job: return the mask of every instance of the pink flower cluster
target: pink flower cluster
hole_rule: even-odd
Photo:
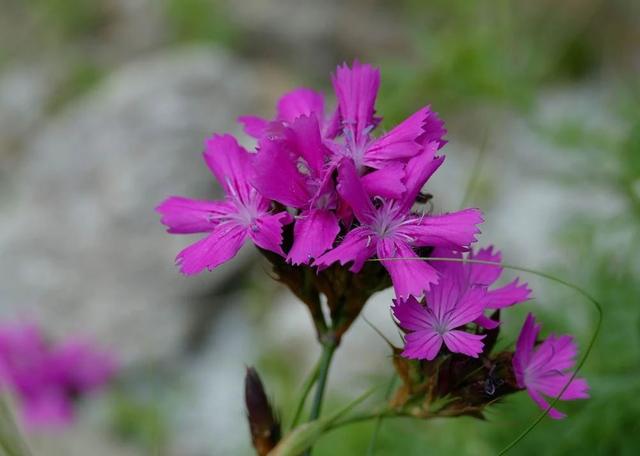
[[[421,260],[426,251],[430,256],[500,263],[500,254],[491,247],[474,252],[471,248],[483,219],[480,210],[472,208],[448,213],[434,214],[415,209],[423,186],[445,161],[440,151],[446,143],[443,121],[426,105],[389,131],[376,135],[382,117],[376,115],[375,104],[380,83],[379,69],[356,61],[352,66],[340,65],[331,79],[337,103],[335,109],[328,111],[323,94],[303,87],[281,96],[273,120],[248,115],[239,118],[247,133],[258,141],[254,151],[245,150],[231,135],[214,135],[205,142],[204,160],[226,195],[221,201],[202,201],[172,196],[156,207],[170,234],[207,233],[204,237],[179,253],[176,259],[182,273],[190,275],[214,268],[234,257],[248,239],[261,249],[277,253],[293,266],[311,267],[321,271],[337,263],[357,274],[368,260],[378,259],[387,271],[397,295],[392,312],[405,334],[404,357],[429,361],[444,353],[455,353],[477,358],[483,351],[483,329],[494,329],[499,323],[485,316],[485,310],[505,308],[529,299],[531,290],[517,281],[492,289],[503,270],[498,265]],[[536,360],[546,355],[564,369],[574,366],[567,361],[575,354],[575,346],[561,338],[564,353],[540,348],[534,353],[530,335],[527,344],[519,343],[513,366],[523,372],[518,378],[520,388],[548,393],[557,390],[538,386],[551,375]],[[586,383],[574,381],[578,386],[569,388],[562,399],[581,397],[574,390],[586,391]],[[292,239],[286,243],[282,231],[291,229]],[[561,344],[550,338],[549,348]]]
[[[358,273],[366,260],[377,257],[383,260],[399,296],[419,295],[439,280],[437,270],[426,262],[393,259],[417,258],[416,248],[437,246],[466,250],[479,231],[477,226],[482,220],[481,212],[475,208],[436,216],[413,212],[412,207],[422,187],[443,162],[445,157],[435,155],[445,143],[443,123],[429,107],[422,108],[393,129],[377,137],[373,134],[381,119],[375,115],[375,102],[380,81],[379,70],[356,62],[351,69],[345,65],[338,68],[332,80],[338,105],[331,115],[325,116],[324,96],[309,89],[298,89],[284,95],[279,101],[276,118],[271,121],[253,116],[240,117],[247,132],[257,139],[256,152],[247,151],[230,135],[215,135],[205,142],[204,160],[227,195],[223,201],[199,201],[172,196],[156,207],[170,233],[209,233],[204,238],[179,253],[177,260],[182,272],[188,275],[216,267],[234,256],[248,238],[259,247],[279,254],[295,265],[304,264],[323,269],[334,263],[352,263],[351,270]],[[292,244],[285,252],[282,235],[283,225],[294,223]]]
[[[39,328],[30,324],[5,324],[0,327],[0,390],[6,390],[15,395],[22,409],[23,421],[28,428],[66,425],[73,420],[73,403],[75,399],[101,388],[116,373],[116,364],[111,356],[96,349],[85,341],[70,339],[54,345],[48,344]]]

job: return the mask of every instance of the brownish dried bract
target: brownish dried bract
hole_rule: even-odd
[[[380,262],[367,262],[359,273],[349,271],[349,265],[343,266],[337,263],[319,272],[314,268],[304,265],[295,266],[287,263],[285,259],[275,253],[261,249],[262,253],[272,265],[275,278],[289,288],[309,309],[316,328],[318,339],[328,337],[328,328],[332,329],[330,336],[338,345],[344,334],[359,315],[367,301],[375,293],[391,286],[391,282],[388,274]],[[289,226],[284,229],[283,236],[284,240],[283,244],[285,251],[292,241],[292,228]],[[330,321],[326,321],[321,305],[321,295],[325,296],[330,315]]]
[[[281,437],[281,428],[279,420],[267,398],[262,382],[258,374],[254,368],[248,367],[245,378],[245,401],[247,410],[247,414],[253,445],[258,455],[263,456],[267,455],[277,444]]]

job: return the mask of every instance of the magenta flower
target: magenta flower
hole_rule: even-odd
[[[270,123],[275,122],[287,125],[293,123],[294,120],[302,116],[311,116],[316,117],[324,138],[334,137],[337,132],[338,121],[337,112],[329,118],[325,118],[324,96],[320,93],[308,88],[298,88],[283,95],[279,100],[277,104],[277,113],[276,118],[271,121],[257,116],[247,115],[238,117],[238,121],[244,125],[244,131],[253,138],[260,139],[268,132]]]
[[[344,158],[352,160],[359,174],[364,175],[362,182],[369,195],[396,198],[400,196],[404,189],[402,184],[404,180],[403,163],[421,152],[425,143],[435,142],[439,149],[446,143],[442,138],[446,133],[443,122],[427,106],[422,108],[388,132],[377,138],[372,138],[371,133],[382,119],[375,116],[375,103],[380,83],[380,73],[377,68],[355,61],[350,69],[346,64],[338,67],[332,80],[338,103],[341,139],[328,142],[329,146],[335,154],[334,161],[337,165]],[[363,173],[369,167],[373,172]]]
[[[540,331],[540,325],[536,325],[534,316],[529,312],[518,339],[512,362],[518,387],[525,388],[532,399],[541,409],[545,410],[550,406],[544,396],[556,398],[569,381],[571,374],[570,370],[574,367],[577,348],[572,337],[567,335],[559,336],[551,335],[536,347],[536,340]],[[585,379],[575,377],[559,398],[563,400],[571,400],[588,398],[589,387]],[[554,419],[563,419],[566,415],[553,408],[548,413]]]
[[[330,154],[329,150],[324,146],[316,117],[303,115],[297,118],[288,126],[281,126],[279,134],[260,141],[257,155],[254,165],[254,177],[252,182],[261,195],[293,208],[300,209],[300,213],[295,217],[294,241],[286,259],[294,264],[307,264],[330,248],[340,230],[339,222],[335,212],[338,203],[338,199],[330,173],[325,165]]]
[[[487,291],[484,298],[486,309],[498,309],[508,307],[530,299],[531,291],[526,283],[521,284],[517,278],[513,281],[499,288],[489,289],[499,278],[503,271],[503,267],[498,265],[456,262],[434,261],[433,266],[443,274],[453,276],[462,290],[477,287],[483,288]],[[468,260],[473,260],[500,263],[502,259],[501,252],[491,246],[476,251],[470,251],[467,256]],[[453,252],[439,248],[434,250],[432,257],[438,257],[463,259],[463,255],[459,252]],[[488,329],[494,329],[498,323],[481,314],[476,323]]]
[[[423,107],[389,132],[377,138],[372,138],[371,133],[377,126],[382,118],[375,116],[375,102],[380,83],[380,71],[370,65],[355,61],[350,69],[346,64],[338,67],[332,81],[338,103],[338,107],[331,116],[325,117],[325,103],[322,94],[306,88],[298,88],[286,94],[278,101],[276,118],[271,121],[255,116],[241,116],[238,120],[243,123],[247,134],[258,139],[271,136],[281,125],[290,126],[300,117],[304,116],[316,118],[323,142],[330,150],[330,155],[323,158],[331,164],[323,171],[330,176],[342,159],[353,159],[359,174],[363,175],[363,184],[370,196],[399,197],[404,190],[404,165],[407,160],[420,152],[424,142],[437,141],[439,149],[447,142],[442,139],[446,132],[443,123],[429,107]]]
[[[464,331],[464,326],[474,321],[483,312],[485,291],[480,288],[471,288],[462,293],[454,277],[446,275],[426,293],[426,305],[421,304],[413,295],[406,300],[400,299],[394,301],[393,313],[399,325],[408,332],[405,336],[405,346],[401,356],[408,358],[433,360],[438,354],[443,343],[452,353],[459,353],[476,358],[482,352],[484,335],[472,334]]]
[[[63,426],[69,424],[73,418],[73,402],[76,398],[98,389],[113,377],[117,367],[110,356],[97,350],[86,343],[78,341],[69,341],[57,346],[51,346],[46,343],[39,329],[32,325],[5,325],[0,328],[0,388],[7,389],[16,394],[21,406],[24,424],[29,428],[40,427]]]
[[[348,232],[340,244],[317,259],[314,264],[320,268],[325,268],[338,261],[342,265],[353,261],[350,271],[359,272],[367,259],[378,256],[389,273],[398,297],[406,298],[410,295],[420,296],[429,286],[438,280],[438,271],[425,261],[410,260],[417,257],[414,248],[429,246],[439,246],[451,249],[465,249],[472,242],[479,231],[476,225],[482,222],[481,212],[476,209],[467,209],[462,211],[434,216],[412,213],[411,208],[421,188],[427,180],[443,162],[444,157],[435,157],[437,143],[431,141],[422,153],[409,161],[406,168],[406,191],[400,199],[377,200],[375,205],[370,199],[352,162],[346,160],[340,165],[338,190],[341,196],[351,207],[360,225]]]
[[[284,256],[281,246],[283,225],[291,222],[288,212],[270,213],[271,201],[260,195],[248,181],[252,171],[251,162],[254,156],[240,146],[232,135],[215,135],[206,142],[204,157],[206,163],[226,193],[226,198],[222,201],[200,201],[174,196],[163,201],[156,209],[162,216],[161,222],[167,226],[170,233],[185,234],[207,232],[207,236],[181,251],[175,259],[183,274],[188,275],[197,274],[206,268],[210,270],[234,257],[249,237],[257,246]]]
[[[375,116],[375,103],[380,83],[380,73],[377,68],[355,61],[350,69],[346,64],[338,67],[332,78],[333,85],[338,101],[339,118],[341,122],[341,132],[345,139],[345,143],[336,148],[338,152],[353,159],[357,168],[364,166],[379,169],[390,160],[407,159],[414,156],[420,152],[422,143],[436,141],[439,149],[446,143],[442,138],[446,133],[443,122],[427,106],[420,109],[389,132],[373,140],[370,135],[382,119]]]

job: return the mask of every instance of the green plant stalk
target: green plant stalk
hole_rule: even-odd
[[[320,364],[317,385],[315,391],[312,407],[308,421],[312,421],[319,418],[329,373],[330,367],[336,347],[336,343],[334,341],[323,343],[323,349]]]
[[[320,417],[321,409],[328,378],[330,367],[337,345],[335,340],[331,339],[328,339],[322,342],[322,353],[320,361],[319,370],[315,392],[311,410],[308,421],[310,422],[316,420]],[[304,455],[311,455],[312,447],[310,447]]]
[[[303,387],[301,396],[298,402],[290,428],[292,429],[296,427],[299,422],[307,398],[311,390],[317,379],[319,374],[320,364],[320,359],[316,364],[306,380]]]

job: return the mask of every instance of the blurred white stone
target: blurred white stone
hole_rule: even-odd
[[[216,49],[195,47],[179,49],[136,61],[114,72],[92,93],[70,105],[28,137],[21,165],[9,182],[10,195],[4,194],[0,202],[3,221],[0,225],[0,314],[35,318],[56,335],[73,332],[85,334],[111,347],[125,363],[151,361],[177,354],[189,329],[190,308],[184,301],[189,295],[203,293],[224,282],[243,261],[195,278],[183,278],[172,263],[177,251],[197,238],[166,235],[153,208],[166,196],[174,194],[208,198],[217,193],[216,186],[201,158],[203,140],[214,131],[235,130],[234,117],[251,110],[258,86],[250,68]]]

